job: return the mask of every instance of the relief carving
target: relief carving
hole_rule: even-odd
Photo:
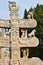
[[[32,32],[27,35],[30,37],[34,37],[35,35],[36,30],[34,30],[36,29],[32,30]]]

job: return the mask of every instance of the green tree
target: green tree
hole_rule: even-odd
[[[24,13],[24,17],[22,18],[27,19],[27,17],[28,13],[26,9],[25,9]]]
[[[28,12],[28,13],[34,10],[32,7],[31,7]]]
[[[30,49],[31,54],[29,55],[34,56],[40,57],[43,61],[43,5],[36,4],[38,5],[33,9],[34,11],[33,16],[34,14],[34,19],[36,19],[37,23],[36,31],[36,35],[39,39],[40,43],[38,47],[36,48],[34,48]],[[41,44],[42,44],[42,45],[41,46]],[[34,54],[34,52],[35,52],[35,53]],[[32,53],[33,53],[33,54],[32,55]]]
[[[36,35],[39,39],[40,43],[38,47],[34,48],[30,48],[30,57],[35,56],[36,58],[36,56],[41,58],[43,61],[43,5],[36,4],[38,5],[34,8],[31,7],[27,13],[32,12],[30,11],[34,11],[33,16],[35,20],[36,18],[37,24],[36,31]],[[27,18],[27,17],[28,13],[27,15],[25,11],[24,13],[24,18],[28,19]],[[27,11],[27,10],[26,9],[26,11]]]
[[[36,35],[39,39],[43,40],[43,5],[36,4],[38,5],[34,8],[31,7],[28,12],[25,8],[24,15],[24,19],[27,19],[27,16],[29,12],[34,11],[33,16],[34,14],[34,19],[36,19],[38,26],[37,24],[36,30],[36,32],[37,30]]]
[[[37,21],[38,24],[36,30],[37,30],[36,34],[39,38],[40,40],[40,37],[43,41],[43,5],[41,5],[37,4],[36,8],[34,10],[34,17]]]

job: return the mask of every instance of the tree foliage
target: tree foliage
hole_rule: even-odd
[[[28,13],[26,9],[25,9],[24,13],[24,17],[22,18],[27,19],[27,17]]]
[[[27,19],[27,16],[29,12],[34,11],[33,16],[34,14],[34,19],[36,19],[38,26],[37,24],[36,30],[36,32],[37,30],[36,35],[38,38],[43,40],[43,5],[36,4],[38,5],[34,8],[31,7],[28,12],[25,8],[24,15],[24,19]]]
[[[34,17],[37,21],[38,24],[36,29],[37,31],[36,35],[43,40],[43,5],[41,5],[37,4],[36,8],[34,10]]]
[[[28,12],[24,12],[24,19],[26,16],[26,19],[29,12],[34,11],[33,16],[35,20],[36,18],[37,24],[36,31],[36,35],[39,39],[40,43],[38,47],[34,48],[30,48],[30,57],[35,56],[40,57],[43,61],[43,5],[36,4],[38,5],[34,8],[31,7]],[[26,14],[26,15],[25,16],[25,14]]]

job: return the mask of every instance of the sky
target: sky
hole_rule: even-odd
[[[0,19],[5,19],[9,20],[10,18],[10,14],[8,6],[8,1],[15,1],[17,5],[18,7],[19,5],[19,12],[18,10],[19,18],[22,19],[23,18],[25,7],[28,11],[32,6],[34,9],[34,6],[35,8],[38,3],[41,4],[43,4],[43,0],[0,0]]]

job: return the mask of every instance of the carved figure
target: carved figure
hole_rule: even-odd
[[[21,30],[22,33],[21,38],[27,38],[27,30]]]
[[[27,50],[23,50],[23,57],[26,57],[27,55]]]
[[[22,33],[21,38],[23,38],[27,35],[25,35],[25,30],[21,30]]]
[[[23,57],[27,57],[27,59],[29,55],[28,51],[30,50],[26,49],[22,49],[23,55]]]
[[[29,14],[27,16],[29,20],[31,17],[31,15]]]
[[[30,19],[31,17],[33,20],[33,12],[29,12],[28,16],[26,16]]]
[[[36,30],[34,30],[36,29],[32,30],[32,32],[27,35],[30,37],[34,37],[35,35]]]

